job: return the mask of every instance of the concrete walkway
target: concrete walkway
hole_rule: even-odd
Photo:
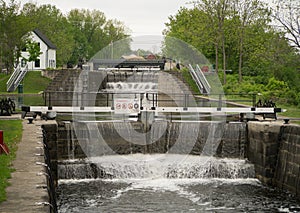
[[[38,162],[45,162],[42,156],[35,155],[43,153],[42,146],[44,146],[38,142],[42,142],[42,136],[41,125],[45,123],[50,123],[56,121],[44,121],[38,120],[29,125],[27,120],[23,120],[23,132],[22,139],[18,146],[17,154],[12,166],[16,171],[12,173],[12,177],[9,181],[11,185],[6,189],[7,195],[7,201],[2,202],[0,205],[0,213],[40,213],[49,212],[49,206],[41,204],[44,202],[48,202],[48,194],[46,189],[39,187],[45,185],[46,185],[46,177],[38,175],[39,172],[44,171],[44,167],[35,163]]]

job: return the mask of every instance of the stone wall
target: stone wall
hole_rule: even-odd
[[[54,79],[59,72],[62,72],[62,70],[42,70],[41,75],[44,77],[46,77],[52,80]]]
[[[300,126],[290,125],[285,125],[281,127],[281,134],[279,139],[280,143],[280,148],[278,154],[277,164],[277,168],[274,179],[274,184],[278,187],[282,189],[288,190],[300,196]]]
[[[290,191],[299,196],[300,194],[300,126],[289,124],[283,124],[276,122],[248,122],[248,143],[247,154],[250,161],[255,164],[256,175],[263,183],[277,187],[281,189]]]
[[[57,180],[57,161],[58,157],[57,148],[57,125],[55,124],[45,124],[47,125],[42,125],[43,133],[43,142],[47,148],[49,150],[47,150],[50,156],[50,165],[48,165],[52,173],[54,180]]]
[[[279,143],[281,124],[266,122],[248,122],[248,139],[247,156],[250,161],[255,164],[256,176],[263,182],[267,184],[271,184],[273,180],[274,176],[276,170],[277,156],[279,145]]]

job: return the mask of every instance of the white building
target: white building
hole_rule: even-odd
[[[39,59],[33,62],[28,62],[23,58],[29,58],[29,53],[25,51],[27,50],[26,49],[22,50],[20,61],[20,64],[23,69],[27,63],[28,67],[28,70],[38,70],[50,68],[56,68],[56,47],[42,32],[37,29],[36,29],[30,33],[32,35],[28,36],[32,39],[32,41],[37,43],[40,47],[41,55],[40,53]]]

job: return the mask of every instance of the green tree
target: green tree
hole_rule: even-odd
[[[73,51],[75,43],[74,40],[70,25],[66,18],[61,12],[61,11],[51,4],[38,6],[32,3],[26,3],[21,10],[21,14],[29,20],[29,24],[27,28],[28,32],[33,30],[38,29],[50,39],[57,47],[56,53],[57,55],[57,65],[62,66],[67,63]]]
[[[167,28],[163,31],[166,38],[164,42],[164,55],[175,59],[182,55],[186,58],[181,60],[181,62],[188,61],[198,63],[196,60],[192,60],[192,56],[190,54],[183,52],[187,49],[189,49],[192,47],[188,47],[188,44],[192,46],[197,48],[197,50],[207,57],[209,60],[213,61],[215,57],[214,33],[209,23],[209,16],[205,12],[200,10],[197,8],[188,9],[186,8],[181,8],[175,16],[169,16],[169,22],[165,24]],[[179,40],[185,41],[181,43]],[[202,61],[202,63],[208,63],[206,62]]]
[[[266,7],[261,1],[257,0],[235,0],[233,7],[234,13],[235,18],[236,16],[236,30],[238,35],[238,39],[239,65],[238,69],[239,75],[239,81],[241,84],[242,78],[242,69],[244,53],[244,45],[246,33],[246,28],[254,23],[260,23],[263,27],[263,25],[266,26],[270,19],[269,20],[270,13]]]
[[[22,47],[24,47],[24,40],[22,39],[27,32],[28,20],[27,18],[19,14],[19,4],[12,0],[8,4],[1,0],[0,3],[0,47],[1,45],[0,54],[0,64],[7,69],[9,73],[13,71],[14,66],[16,66],[18,62],[18,58],[20,57]]]
[[[40,49],[40,45],[36,42],[31,41],[33,40],[28,39],[26,42],[26,50],[29,54],[29,57],[27,58],[22,58],[25,60],[29,62],[33,62],[37,60],[41,54],[42,53]]]
[[[222,58],[223,62],[223,79],[225,85],[226,81],[226,51],[225,42],[226,38],[225,33],[225,20],[230,16],[231,12],[231,1],[229,0],[199,0],[196,5],[200,10],[205,11],[208,15],[209,13],[211,27],[212,27],[215,34],[214,39],[215,37],[215,45],[216,59],[215,57],[216,70],[218,73],[219,62],[218,57],[219,59],[219,49],[221,45]]]
[[[123,23],[116,20],[107,20],[103,12],[96,10],[83,10],[75,9],[70,11],[68,15],[68,21],[72,26],[72,30],[74,37],[75,43],[75,47],[70,61],[77,64],[78,60],[86,59],[89,59],[95,55],[99,51],[111,43],[122,39],[128,37],[126,28]]]

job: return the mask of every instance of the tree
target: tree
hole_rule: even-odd
[[[60,10],[54,6],[49,4],[39,6],[33,3],[26,3],[20,11],[20,4],[13,0],[7,4],[4,0],[0,0],[0,66],[5,66],[10,72],[16,64],[21,54],[21,49],[25,46],[26,40],[26,35],[31,31],[38,29],[44,33],[57,47],[56,53],[57,57],[57,66],[63,66],[69,62],[76,63],[80,60],[91,58],[94,54],[113,41],[128,37],[127,33],[127,29],[124,24],[116,20],[106,20],[105,16],[101,11],[93,10],[72,10],[68,16],[64,16]]]
[[[185,59],[181,59],[181,62],[188,61],[192,62],[199,63],[199,61],[193,60],[191,54],[184,52],[186,49],[190,49],[187,44],[191,45],[204,55],[210,60],[213,61],[215,58],[215,41],[213,29],[211,28],[209,20],[209,15],[203,11],[196,8],[189,9],[185,8],[181,8],[175,16],[170,16],[168,24],[166,22],[167,29],[164,30],[164,34],[166,38],[164,42],[164,54],[169,57],[174,57],[175,59],[180,56],[186,57]],[[179,40],[185,41],[181,43]],[[195,57],[196,60],[199,57]],[[188,44],[183,43],[185,42]]]
[[[238,69],[239,75],[239,81],[241,84],[242,80],[242,69],[244,53],[244,45],[246,33],[246,27],[247,27],[255,22],[259,23],[259,21],[262,25],[266,26],[266,22],[268,22],[270,13],[269,12],[266,8],[264,4],[258,0],[235,0],[233,7],[234,12],[234,16],[238,19],[234,19],[237,21],[236,24],[237,28],[236,29],[238,33],[238,38],[239,44],[238,48],[239,54],[239,65]]]
[[[75,47],[70,61],[75,64],[78,60],[89,59],[95,55],[99,51],[111,43],[115,41],[121,40],[128,37],[124,24],[116,20],[107,20],[103,12],[96,10],[81,10],[75,9],[70,11],[68,15],[68,21],[72,26],[72,30],[74,37],[75,43]]]
[[[279,0],[276,0],[277,8],[273,11],[273,15],[275,18],[280,24],[284,29],[287,34],[287,39],[292,43],[293,47],[300,49],[300,4],[299,0],[287,0],[283,1]]]
[[[57,57],[57,65],[62,66],[68,62],[73,51],[75,43],[71,29],[71,27],[69,23],[60,10],[50,4],[46,5],[37,6],[36,4],[30,3],[26,3],[23,7],[20,13],[30,21],[27,27],[27,33],[35,29],[38,29],[44,33],[57,47],[56,53]]]
[[[223,63],[223,77],[224,85],[226,82],[226,54],[225,39],[226,39],[225,35],[225,31],[224,27],[226,18],[230,17],[231,9],[231,1],[229,0],[199,0],[196,5],[198,8],[208,14],[209,14],[211,27],[214,29],[215,35],[215,46],[216,56],[215,61],[216,67],[216,71],[218,71],[219,62],[218,60],[219,50],[220,45],[222,49]]]
[[[29,39],[28,41],[27,39],[26,45],[26,49],[29,54],[29,57],[27,58],[22,58],[25,60],[29,62],[33,62],[37,60],[42,53],[41,51],[40,53],[40,46],[37,42],[33,42],[33,41]]]
[[[0,53],[0,63],[7,69],[8,73],[12,72],[15,65],[17,65],[19,56],[21,55],[20,51],[24,45],[24,40],[22,39],[24,35],[27,31],[26,27],[27,27],[28,22],[27,18],[19,14],[19,4],[12,0],[7,4],[2,0],[0,2],[0,44],[1,48]]]

